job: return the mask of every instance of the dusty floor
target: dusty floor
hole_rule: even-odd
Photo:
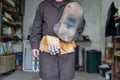
[[[10,75],[6,76],[0,76],[0,80],[38,80],[39,76],[38,78],[38,73],[28,72],[15,71],[15,72]],[[76,80],[104,80],[106,79],[100,76],[102,75],[98,74],[94,74],[90,73],[92,74],[88,73],[90,74],[83,72],[76,72],[75,79]]]

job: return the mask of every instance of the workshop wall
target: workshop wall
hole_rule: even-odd
[[[42,0],[33,0],[35,1],[31,0],[25,0],[25,10],[24,23],[24,39],[28,39],[27,38],[31,31],[31,29],[33,22],[36,12],[38,6],[41,1]]]

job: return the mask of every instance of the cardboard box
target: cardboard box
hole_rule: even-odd
[[[107,48],[109,47],[105,48],[105,62],[112,61],[113,60],[114,50],[113,48]]]
[[[5,56],[0,56],[0,73],[6,73],[7,72],[15,69],[15,55],[7,55]]]

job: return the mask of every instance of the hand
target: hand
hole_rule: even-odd
[[[33,49],[32,52],[34,56],[34,57],[38,57],[39,55],[39,50],[37,49]]]

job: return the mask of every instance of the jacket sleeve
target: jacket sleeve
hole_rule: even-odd
[[[77,30],[73,39],[74,40],[78,40],[80,36],[84,30],[84,29],[86,22],[84,18],[83,19],[79,24]]]
[[[83,33],[82,32],[84,31],[84,29],[86,23],[85,19],[83,19],[81,25],[80,23],[77,30],[79,35]]]
[[[39,44],[42,37],[42,18],[43,14],[41,6],[41,4],[39,4],[36,14],[34,20],[31,34],[30,35],[30,40],[31,48],[34,49],[39,49]]]

